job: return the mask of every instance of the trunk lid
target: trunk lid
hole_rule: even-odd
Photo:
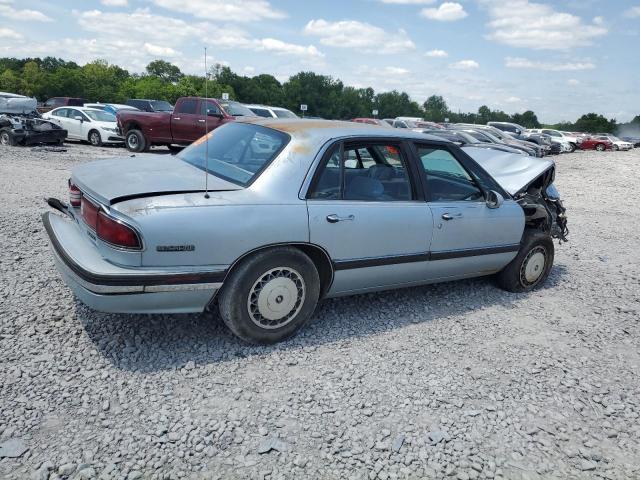
[[[205,191],[205,172],[171,155],[140,155],[142,156],[116,158],[97,161],[81,165],[75,168],[72,173],[72,181],[80,190],[101,203],[108,205],[132,198],[156,196],[179,193]],[[208,173],[208,191],[221,191],[240,190],[242,187]]]
[[[462,147],[462,149],[493,177],[508,193],[514,196],[531,184],[536,179],[545,172],[555,167],[555,163],[551,160],[543,158],[500,152],[473,147]]]

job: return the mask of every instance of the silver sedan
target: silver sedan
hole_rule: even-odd
[[[278,119],[253,119],[222,126],[175,156],[153,155],[96,161],[75,167],[69,182],[69,202],[51,198],[47,202],[61,214],[44,213],[43,220],[52,244],[55,261],[64,279],[80,301],[97,310],[116,313],[201,312],[217,304],[224,323],[239,337],[251,343],[273,343],[293,335],[310,319],[320,299],[495,274],[498,285],[512,292],[529,291],[544,282],[552,267],[554,252],[553,238],[566,239],[566,214],[553,183],[555,165],[549,160],[458,146],[445,140],[418,133],[348,122]]]

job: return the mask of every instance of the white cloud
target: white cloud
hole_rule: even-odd
[[[32,21],[49,22],[53,20],[41,12],[36,10],[24,9],[17,9],[12,6],[13,2],[10,0],[6,1],[0,2],[0,16],[16,21]]]
[[[124,7],[128,5],[128,0],[100,0],[103,5],[113,7]]]
[[[449,66],[450,68],[460,70],[470,70],[479,68],[479,63],[473,60],[463,60],[450,64]]]
[[[255,40],[251,43],[255,45],[255,49],[259,51],[263,50],[272,52],[283,55],[290,55],[308,57],[322,57],[324,56],[315,46],[311,45],[306,46],[294,44],[271,38],[263,38],[265,39]]]
[[[380,0],[381,3],[390,4],[416,5],[426,5],[435,3],[436,0]]]
[[[23,38],[23,36],[19,33],[11,29],[5,28],[0,27],[0,38],[9,39],[13,39],[18,40]]]
[[[625,11],[625,16],[629,18],[640,18],[640,6],[634,6]]]
[[[446,51],[438,49],[434,49],[429,51],[425,53],[425,56],[429,57],[438,58],[443,58],[448,57],[448,53]]]
[[[253,76],[255,73],[255,68],[252,66],[245,66],[243,69],[243,73],[247,74],[245,75]]]
[[[580,81],[579,81],[576,79],[570,79],[568,80],[567,81],[567,85],[572,86],[576,86],[580,85]]]
[[[414,49],[415,45],[408,37],[405,31],[389,32],[370,24],[353,20],[348,20],[333,22],[329,22],[323,19],[309,21],[303,30],[306,34],[319,37],[322,44],[334,47],[359,49],[368,53],[377,53],[390,54]]]
[[[491,20],[488,25],[492,32],[486,38],[509,46],[536,49],[565,50],[581,46],[591,45],[594,39],[607,33],[607,29],[598,23],[590,24],[584,23],[580,17],[571,14],[556,11],[553,7],[546,4],[534,3],[528,0],[480,0],[488,9]]]
[[[468,16],[468,15],[461,4],[454,2],[444,2],[437,8],[425,8],[421,10],[420,15],[431,20],[444,21],[454,21],[462,19]]]
[[[547,71],[576,71],[593,69],[596,67],[594,63],[588,61],[580,62],[557,63],[534,61],[529,59],[517,57],[505,57],[505,66],[509,68],[524,69],[531,69]]]
[[[286,14],[273,8],[268,0],[151,0],[157,5],[164,8],[182,13],[187,13],[196,17],[210,20],[223,21],[249,22],[270,19],[281,19],[286,17]]]
[[[385,74],[400,76],[406,75],[410,73],[410,71],[409,70],[404,68],[391,66],[386,66],[383,70]]]
[[[517,103],[521,102],[521,100],[520,98],[515,96],[512,96],[505,99],[505,102],[510,103]]]
[[[601,16],[597,16],[593,18],[592,23],[595,25],[603,25],[604,23],[604,18]]]
[[[149,54],[153,56],[160,57],[175,57],[179,55],[179,52],[170,47],[165,47],[149,43],[144,43],[143,47],[145,51]]]

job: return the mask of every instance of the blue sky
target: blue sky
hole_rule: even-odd
[[[431,94],[443,95],[453,110],[475,111],[482,103],[511,113],[532,108],[544,122],[574,120],[581,114],[592,110],[625,122],[640,113],[640,0],[324,0],[320,1],[288,0],[0,0],[0,56],[26,57],[52,55],[83,63],[99,57],[133,71],[142,71],[147,63],[159,57],[176,64],[187,73],[202,72],[203,46],[207,46],[211,63],[220,62],[243,74],[273,73],[281,82],[302,69],[335,76],[350,86],[373,86],[377,91],[404,90],[421,103]]]

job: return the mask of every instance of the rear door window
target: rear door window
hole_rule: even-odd
[[[185,99],[181,102],[180,102],[176,110],[176,113],[189,114],[196,114],[198,101],[197,99]]]

